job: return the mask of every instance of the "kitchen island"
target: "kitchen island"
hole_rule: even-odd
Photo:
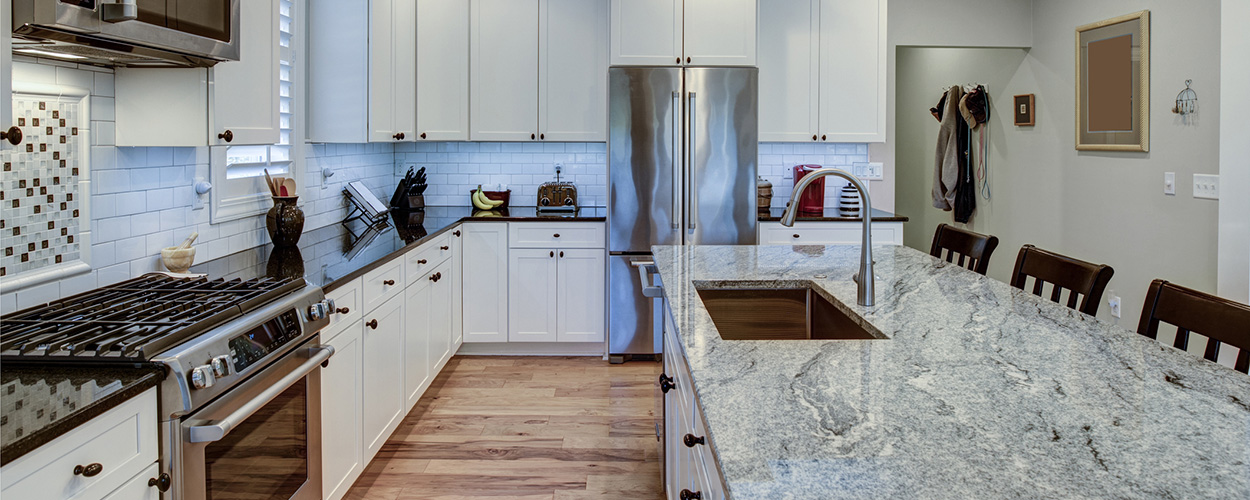
[[[833,498],[1243,498],[1250,495],[1250,377],[986,277],[901,246],[874,246],[877,281],[876,307],[855,306],[859,246],[819,246],[653,247],[678,351],[666,345],[666,356],[680,356],[686,362],[707,444],[730,499]],[[879,339],[864,340],[724,340],[699,296],[698,288],[787,288],[808,286]]]

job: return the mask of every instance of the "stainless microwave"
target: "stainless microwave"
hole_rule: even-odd
[[[54,57],[77,62],[117,67],[209,67],[223,61],[237,61],[239,57],[239,0],[12,0],[13,26],[13,48],[15,53],[45,57]]]

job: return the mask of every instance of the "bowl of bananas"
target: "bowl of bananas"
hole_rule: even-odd
[[[472,204],[477,210],[503,210],[507,208],[511,190],[493,191],[486,191],[479,185],[476,190],[471,191],[470,196]]]

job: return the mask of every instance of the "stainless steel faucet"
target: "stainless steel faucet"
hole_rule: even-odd
[[[857,292],[857,305],[868,307],[874,306],[875,302],[873,264],[871,245],[871,204],[868,191],[862,183],[853,175],[843,170],[831,168],[823,168],[811,172],[804,176],[794,188],[788,204],[781,218],[781,224],[787,227],[792,227],[798,214],[798,201],[805,189],[816,180],[826,176],[833,175],[846,179],[857,189],[863,202],[861,209],[862,230],[861,257],[859,271],[853,278],[858,285]]]

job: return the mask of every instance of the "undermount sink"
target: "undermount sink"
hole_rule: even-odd
[[[868,340],[889,338],[865,329],[809,286],[785,288],[738,287],[696,287],[697,292],[721,336],[725,340]]]

